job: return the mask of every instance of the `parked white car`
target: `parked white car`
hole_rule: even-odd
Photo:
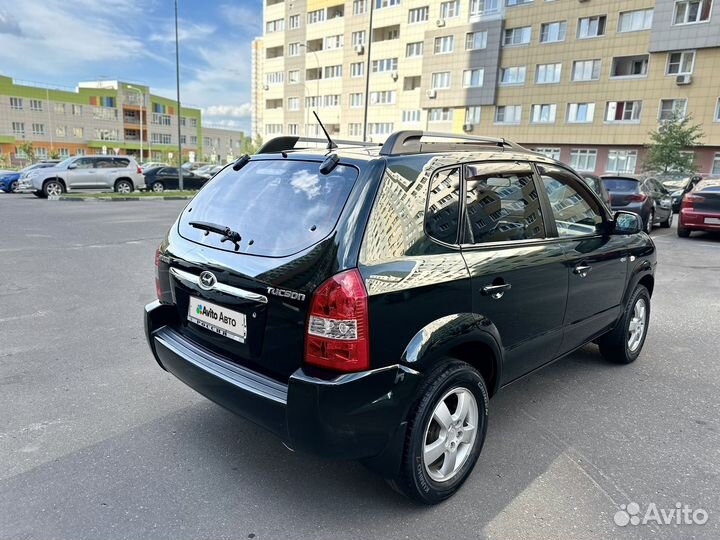
[[[65,192],[80,191],[113,191],[121,193],[126,193],[145,188],[145,183],[143,174],[135,159],[129,156],[77,156],[69,158],[61,162],[54,167],[36,170],[23,179],[19,189],[29,189],[37,196],[43,198],[60,195]]]

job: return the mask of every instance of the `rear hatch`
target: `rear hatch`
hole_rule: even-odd
[[[695,212],[707,213],[720,216],[720,179],[709,179],[700,182],[697,186],[691,193],[692,205]]]
[[[640,191],[640,184],[638,180],[625,178],[603,178],[603,183],[610,195],[611,205],[613,209],[627,206],[634,203],[642,202],[645,198]]]
[[[181,214],[163,257],[169,263],[168,286],[177,310],[180,333],[231,360],[284,381],[302,364],[306,317],[313,290],[331,274],[337,253],[334,231],[358,175],[355,167],[339,165],[328,175],[320,174],[320,162],[279,159],[250,161],[239,172],[228,166],[208,182]],[[226,228],[237,234],[226,235],[207,229],[215,227]]]

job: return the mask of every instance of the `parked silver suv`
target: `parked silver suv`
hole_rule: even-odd
[[[52,168],[38,169],[25,178],[20,188],[32,190],[35,195],[42,198],[60,195],[65,192],[76,191],[115,191],[121,193],[126,193],[145,188],[144,176],[135,159],[129,156],[114,156],[99,155],[95,156],[77,156],[66,159]]]

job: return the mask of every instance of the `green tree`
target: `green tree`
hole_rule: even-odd
[[[697,166],[694,161],[694,156],[688,150],[698,145],[704,136],[701,124],[693,124],[691,115],[685,116],[676,112],[671,119],[662,121],[656,130],[651,131],[649,135],[652,142],[647,147],[647,152],[643,164],[643,170],[650,172],[676,172],[684,174],[691,174],[697,171]]]
[[[35,162],[35,151],[32,142],[27,141],[22,143],[18,146],[18,150],[26,155],[31,164]]]
[[[59,150],[55,149],[54,149],[50,151],[49,156],[50,159],[58,159],[60,158],[60,154]]]

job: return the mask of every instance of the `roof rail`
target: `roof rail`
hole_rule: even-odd
[[[504,151],[505,147],[526,150],[516,143],[500,138],[431,132],[427,132],[419,130],[403,130],[391,134],[384,143],[380,151],[380,155],[398,155],[441,151],[453,145],[457,147],[452,149],[466,149],[478,146],[496,146]],[[422,142],[423,138],[443,139],[445,141],[430,141]]]
[[[259,154],[275,153],[289,150],[298,149],[296,146],[298,142],[305,142],[320,143],[327,146],[327,139],[303,137],[297,136],[280,136],[272,139],[263,144],[257,152]],[[368,147],[376,147],[381,145],[378,143],[374,143],[357,141],[343,140],[334,140],[338,145]]]

